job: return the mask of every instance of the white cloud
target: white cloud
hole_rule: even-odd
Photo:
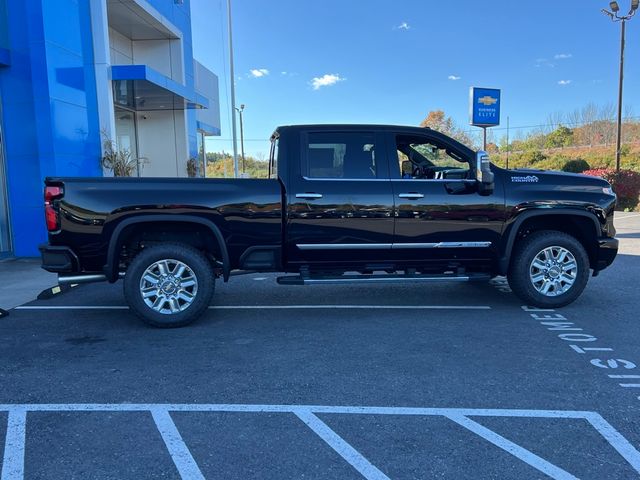
[[[254,77],[254,78],[258,78],[266,76],[270,73],[268,69],[262,68],[260,69],[254,69],[250,70],[250,75]]]
[[[572,54],[568,53],[561,53],[554,55],[554,59],[558,60],[571,58],[572,56]]]
[[[286,71],[281,71],[281,75],[287,75],[288,72]]]
[[[572,83],[572,80],[561,80],[557,82],[558,84],[559,85],[564,86],[568,85]]]
[[[346,79],[337,74],[326,74],[321,77],[314,77],[311,82],[311,84],[314,90],[320,89],[321,87],[330,86],[342,81],[346,80]]]
[[[461,77],[459,76],[453,75],[449,75],[448,78],[449,80],[456,81],[461,79]]]
[[[543,66],[551,68],[555,67],[555,64],[554,64],[547,59],[545,58],[539,58],[535,60],[535,67],[539,67],[538,68]]]
[[[401,24],[396,27],[397,29],[404,30],[408,30],[412,27],[406,22],[402,22]]]

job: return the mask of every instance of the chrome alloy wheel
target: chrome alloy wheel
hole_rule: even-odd
[[[164,259],[156,262],[145,269],[140,281],[140,293],[146,305],[157,312],[163,314],[174,314],[186,310],[195,300],[198,288],[198,281],[192,269],[183,262],[173,259]]]
[[[559,246],[551,246],[542,250],[536,255],[531,263],[529,271],[530,275],[530,279],[535,289],[540,293],[546,296],[551,297],[557,296],[567,292],[572,286],[576,280],[578,269],[577,263],[573,254],[568,250]]]

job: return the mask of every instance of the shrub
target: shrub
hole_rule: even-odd
[[[189,158],[186,163],[186,168],[187,174],[189,178],[193,178],[197,177],[198,173],[198,164],[196,159],[194,158]]]
[[[574,159],[570,160],[567,160],[562,167],[562,171],[567,172],[577,173],[581,173],[585,171],[590,170],[590,166],[588,162],[582,159]]]
[[[621,170],[618,172],[612,169],[595,169],[582,172],[587,175],[601,177],[610,183],[614,191],[618,197],[618,206],[623,209],[633,209],[639,204],[640,188],[640,173],[632,170]]]
[[[560,171],[564,165],[564,161],[560,161],[556,159],[552,158],[548,158],[538,162],[534,165],[530,166],[533,168],[543,170],[549,170]]]
[[[129,177],[139,173],[142,168],[149,162],[146,158],[142,157],[138,158],[134,158],[130,150],[125,148],[121,148],[115,141],[110,138],[106,132],[102,132],[103,140],[103,152],[100,161],[100,166],[104,169],[111,171],[115,177]]]
[[[631,149],[630,145],[626,144],[622,145],[621,144],[620,151],[622,156],[626,156],[630,155],[631,151]]]

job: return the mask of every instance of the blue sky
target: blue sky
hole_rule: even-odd
[[[428,0],[233,0],[233,21],[237,104],[245,103],[245,142],[247,153],[268,152],[268,138],[276,125],[300,123],[381,123],[418,124],[430,110],[442,109],[461,126],[468,125],[468,94],[470,85],[502,89],[502,126],[509,115],[511,127],[542,124],[552,112],[568,112],[592,102],[602,105],[617,101],[619,27],[599,12],[609,2],[599,0],[477,1],[439,2]],[[208,141],[208,151],[231,150],[229,117],[226,15],[226,0],[191,0],[195,56],[220,77],[222,136]],[[625,78],[625,104],[632,106],[634,115],[640,115],[640,14],[628,24]],[[624,10],[631,0],[618,0]]]

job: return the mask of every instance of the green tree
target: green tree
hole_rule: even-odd
[[[573,145],[573,130],[567,127],[561,125],[556,129],[546,136],[545,143],[545,148],[554,148],[567,147]]]

